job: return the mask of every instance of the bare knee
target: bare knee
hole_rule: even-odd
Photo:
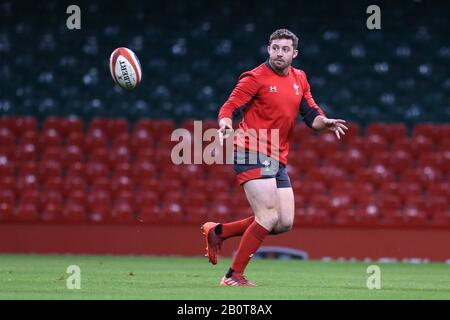
[[[279,222],[272,230],[272,234],[278,234],[287,232],[291,230],[293,226],[293,223],[291,222]]]
[[[266,210],[256,215],[256,221],[265,228],[270,231],[274,229],[279,222],[278,212],[274,209],[269,208]]]

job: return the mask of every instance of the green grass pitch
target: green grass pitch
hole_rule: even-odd
[[[221,259],[217,266],[208,265],[206,258],[111,256],[0,255],[0,299],[179,299],[183,300],[207,299],[221,300],[232,299],[242,300],[255,299],[286,299],[290,300],[317,299],[450,299],[450,266],[446,264],[396,264],[376,263],[381,269],[381,290],[369,290],[366,285],[369,275],[365,271],[371,263],[355,262],[342,262],[263,260],[255,260],[250,263],[247,272],[248,278],[257,283],[258,287],[219,287],[218,282],[230,265],[230,259]],[[66,286],[67,279],[71,275],[66,272],[68,265],[78,265],[81,270],[81,288],[69,290]]]

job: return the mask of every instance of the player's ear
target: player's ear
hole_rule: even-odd
[[[294,50],[293,54],[293,58],[296,58],[298,56],[299,52],[298,50]]]
[[[267,46],[267,51],[270,56],[270,45]]]

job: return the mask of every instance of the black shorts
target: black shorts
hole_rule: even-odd
[[[286,166],[278,161],[263,154],[249,151],[235,151],[233,161],[235,170],[239,184],[241,185],[248,181],[255,179],[274,178],[276,179],[277,188],[290,188],[291,186],[290,180],[287,171]]]

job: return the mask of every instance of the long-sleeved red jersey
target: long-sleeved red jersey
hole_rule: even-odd
[[[247,150],[258,151],[279,161],[286,165],[288,156],[292,133],[299,110],[307,126],[311,126],[313,121],[316,116],[325,114],[316,103],[312,96],[305,72],[290,66],[288,75],[284,76],[277,74],[271,69],[270,64],[266,62],[240,76],[237,84],[228,99],[220,109],[218,117],[218,121],[225,117],[232,118],[233,111],[240,107],[244,107],[242,120],[238,127],[246,134],[237,134],[235,139],[234,144]],[[262,140],[266,141],[267,147],[255,149],[252,143],[249,144],[249,136],[253,136],[255,131],[258,142]],[[279,146],[276,141],[272,141],[270,130],[279,129]],[[303,98],[307,103],[301,103]],[[272,153],[271,150],[278,150]]]

